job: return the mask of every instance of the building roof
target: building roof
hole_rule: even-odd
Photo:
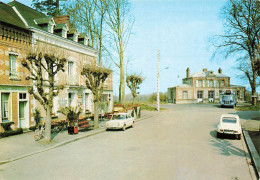
[[[205,72],[197,72],[191,75],[191,77],[230,77],[223,74],[217,73],[212,72],[214,71],[207,71]]]
[[[20,13],[22,17],[28,25],[29,26],[36,27],[34,28],[43,29],[38,25],[36,24],[34,20],[35,20],[39,19],[44,18],[48,17],[46,15],[31,8],[25,5],[20,3],[21,2],[13,1],[9,3],[8,4],[16,8],[19,13]]]
[[[0,13],[1,11],[0,21],[6,23],[16,26],[21,28],[26,29],[26,27],[24,23],[19,17],[14,10],[11,5],[10,5],[0,2]]]

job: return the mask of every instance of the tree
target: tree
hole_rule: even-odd
[[[59,5],[60,3],[58,2],[62,0],[32,0],[32,5],[36,10],[46,14],[49,16],[56,16],[60,14]]]
[[[259,58],[260,52],[260,40],[259,42],[260,34],[260,18],[259,13],[260,9],[260,5],[258,0],[229,0],[222,10],[224,16],[224,20],[225,34],[217,36],[212,40],[214,40],[213,44],[217,47],[217,51],[220,50],[225,52],[226,57],[236,54],[240,58],[237,58],[237,68],[243,72],[244,77],[248,79],[251,88],[252,94],[252,105],[256,105],[256,99],[257,75],[257,63],[256,63]]]
[[[103,92],[104,87],[104,83],[107,78],[110,74],[111,72],[109,69],[102,67],[94,65],[90,65],[92,66],[86,66],[84,67],[82,72],[81,73],[86,79],[86,87],[92,91],[94,97],[93,102],[94,100],[94,129],[99,128],[99,105],[101,100],[101,96]]]
[[[111,59],[114,63],[120,70],[120,75],[119,96],[119,102],[124,102],[125,100],[125,73],[124,54],[129,38],[131,34],[131,30],[134,22],[134,20],[130,14],[129,15],[130,9],[130,5],[128,0],[111,0],[110,2],[109,0],[108,11],[108,15],[106,19],[106,23],[109,27],[111,29],[110,34],[112,41],[114,41],[119,58],[119,63],[115,61],[114,61],[112,57]]]
[[[82,33],[83,31],[87,33],[90,39],[90,46],[97,49],[98,51],[98,64],[102,64],[101,60],[102,58],[102,53],[104,46],[103,42],[104,30],[104,21],[106,13],[107,13],[108,5],[106,0],[77,0],[70,3],[68,3],[64,8],[65,12],[69,14],[72,18],[73,24],[78,27],[79,27]]]
[[[144,78],[140,75],[133,74],[126,77],[126,79],[127,85],[131,91],[131,93],[133,97],[133,105],[135,101],[135,99],[137,96],[136,90],[139,89],[139,85],[143,82]]]
[[[60,71],[64,71],[64,67],[67,60],[64,55],[63,51],[56,48],[47,47],[46,45],[37,45],[32,48],[28,48],[28,51],[25,58],[21,61],[22,66],[28,70],[30,74],[26,78],[26,80],[33,80],[33,87],[29,88],[28,91],[44,108],[46,111],[45,134],[46,135],[45,140],[51,142],[51,117],[53,105],[53,101],[54,97],[58,95],[60,91],[64,88],[64,86],[55,82],[56,76]]]

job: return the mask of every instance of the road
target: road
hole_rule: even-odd
[[[219,117],[222,113],[234,113],[234,109],[221,109],[212,105],[166,105],[169,110],[161,113],[157,116],[136,123],[135,128],[130,128],[125,131],[109,131],[77,141],[49,151],[0,166],[0,179],[76,179],[99,180],[126,180],[130,179],[139,180],[145,179],[154,180],[160,179],[167,180],[187,180],[234,179],[248,180],[255,176],[250,174],[250,168],[247,162],[248,153],[243,140],[227,139],[217,139],[215,130]]]

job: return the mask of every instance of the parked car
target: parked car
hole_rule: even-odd
[[[241,138],[242,130],[240,120],[238,115],[228,114],[222,114],[220,118],[219,124],[217,126],[217,136],[218,138],[223,135],[227,134],[236,136],[236,138],[240,140]]]
[[[107,131],[109,129],[123,129],[121,130],[125,131],[127,127],[134,127],[134,116],[133,118],[130,114],[126,113],[116,113],[118,114],[113,114],[110,120],[106,122],[106,127]]]

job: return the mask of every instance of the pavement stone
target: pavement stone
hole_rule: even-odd
[[[100,129],[81,131],[77,134],[73,135],[69,135],[67,131],[62,131],[57,134],[52,134],[53,138],[52,142],[47,144],[42,142],[43,141],[35,141],[33,136],[35,132],[29,132],[18,135],[2,138],[0,140],[0,145],[1,149],[0,154],[0,165],[3,164],[23,158],[29,156],[43,152],[66,144],[69,143],[100,133],[104,132],[105,130],[105,121],[101,121],[100,124]],[[141,118],[136,121],[138,121],[146,119],[153,116],[158,115],[158,112],[152,111],[147,111],[143,110],[141,113]]]

